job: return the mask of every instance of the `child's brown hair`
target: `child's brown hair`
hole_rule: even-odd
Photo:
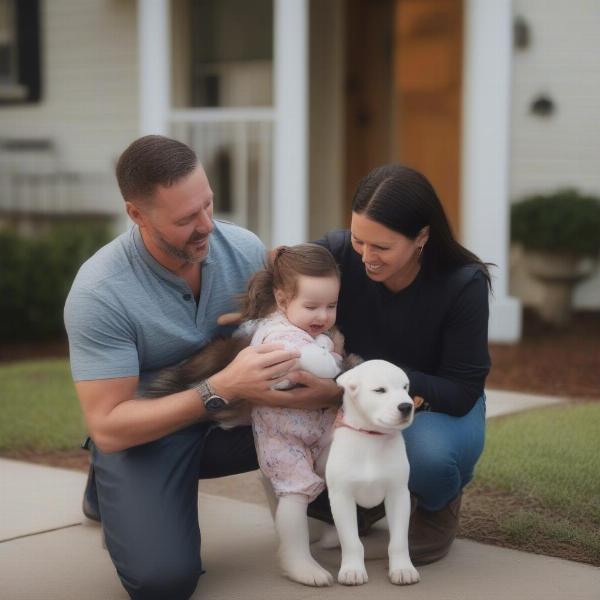
[[[277,305],[274,289],[283,290],[288,298],[293,298],[297,292],[297,279],[298,275],[317,277],[335,276],[340,277],[339,269],[332,254],[325,248],[316,244],[306,243],[293,246],[280,246],[274,252],[270,254],[266,268],[254,274],[249,281],[247,292],[242,299],[242,320],[256,319],[265,317],[274,311]]]

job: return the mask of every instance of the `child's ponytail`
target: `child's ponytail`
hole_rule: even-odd
[[[257,272],[249,280],[247,292],[242,296],[241,319],[243,321],[261,318],[268,316],[276,308],[276,302],[274,294],[274,277],[272,263],[266,268]]]

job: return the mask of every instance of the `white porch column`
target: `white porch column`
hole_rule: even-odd
[[[140,135],[155,134],[166,135],[168,131],[168,120],[170,105],[170,0],[138,0],[138,34],[140,89],[139,107],[140,121]]]
[[[283,244],[289,245],[303,242],[307,240],[308,186],[307,150],[308,130],[307,108],[308,99],[308,0],[274,0],[274,94],[275,116],[273,167],[273,198],[271,242],[273,246]]]
[[[521,336],[521,306],[518,300],[508,296],[509,242],[509,150],[512,46],[512,23],[511,0],[465,0],[465,7],[462,170],[462,228],[464,244],[484,261],[496,263],[497,268],[492,268],[494,295],[490,299],[490,322],[489,335],[491,341],[516,342]]]

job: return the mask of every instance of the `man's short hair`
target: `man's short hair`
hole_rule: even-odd
[[[116,166],[116,176],[122,196],[127,201],[136,200],[146,202],[150,200],[158,186],[169,187],[192,172],[199,163],[195,153],[189,146],[176,140],[157,135],[149,135],[140,138],[131,143],[121,155]]]

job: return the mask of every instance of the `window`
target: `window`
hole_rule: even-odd
[[[243,107],[272,105],[273,29],[273,0],[191,0],[191,107]]]
[[[40,69],[39,0],[0,0],[0,104],[31,102],[40,100]]]

